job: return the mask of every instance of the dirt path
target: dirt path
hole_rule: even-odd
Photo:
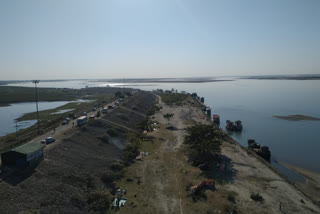
[[[183,199],[185,192],[185,187],[181,183],[181,177],[180,173],[181,169],[181,161],[177,155],[182,145],[185,133],[185,128],[190,125],[192,125],[187,123],[195,118],[198,122],[205,123],[207,117],[203,117],[203,113],[195,107],[185,106],[174,106],[172,107],[162,104],[162,110],[155,115],[155,120],[162,124],[160,129],[150,134],[157,139],[162,139],[162,141],[158,142],[158,146],[153,154],[149,155],[142,161],[135,164],[131,169],[134,169],[133,175],[142,180],[142,184],[133,186],[134,195],[130,196],[136,199],[132,200],[141,207],[136,213],[178,213],[183,214],[188,213],[184,206]],[[173,131],[166,129],[168,122],[162,116],[167,113],[173,113],[174,117],[170,121],[170,125],[178,129]],[[127,213],[136,211],[124,206],[120,211],[120,213]],[[161,98],[159,98],[159,105],[161,102]]]

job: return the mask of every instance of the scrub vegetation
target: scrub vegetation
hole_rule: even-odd
[[[169,91],[170,90],[166,90],[164,91],[160,89],[155,92],[160,96],[161,96],[162,101],[168,105],[176,105],[181,106],[183,101],[184,101],[190,96],[187,94],[181,93],[177,93],[173,90]]]
[[[130,94],[129,89],[109,88],[111,87],[101,88],[86,88],[80,89],[58,88],[39,88],[39,86],[37,90],[38,94],[38,101],[73,101],[79,99],[88,99],[90,100],[97,99],[104,96],[114,96],[115,93],[120,94],[124,97],[125,94]],[[4,106],[12,103],[33,102],[35,101],[35,87],[27,87],[5,86],[0,86],[0,105]]]

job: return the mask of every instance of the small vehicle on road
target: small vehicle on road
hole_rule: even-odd
[[[55,138],[51,137],[47,137],[49,138],[46,138],[45,142],[46,140],[46,144],[49,144],[55,142]]]
[[[65,125],[69,122],[67,120],[63,120],[61,124],[64,125]]]

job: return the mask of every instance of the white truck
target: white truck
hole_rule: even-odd
[[[78,118],[77,119],[77,126],[79,126],[79,127],[85,124],[86,124],[87,120],[87,116],[82,116]]]

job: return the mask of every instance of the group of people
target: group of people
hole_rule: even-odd
[[[115,209],[116,211],[120,210],[120,207],[125,205],[125,204],[127,200],[127,198],[125,197],[127,193],[127,190],[125,189],[122,190],[121,188],[117,188],[116,193],[116,194],[117,195],[113,196],[112,201],[112,205],[111,209]]]

